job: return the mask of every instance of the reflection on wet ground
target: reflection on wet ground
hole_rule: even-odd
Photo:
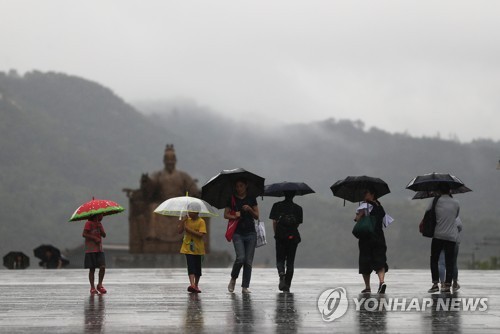
[[[185,290],[188,284],[185,269],[110,269],[106,274],[105,284],[109,294],[90,296],[86,270],[66,270],[52,271],[34,270],[16,271],[0,270],[0,333],[163,333],[170,332],[193,333],[253,332],[266,333],[304,333],[319,332],[440,333],[445,332],[462,333],[498,333],[500,329],[500,309],[497,285],[500,280],[500,271],[460,271],[462,290],[452,295],[428,293],[430,273],[425,270],[393,270],[387,277],[387,293],[383,296],[375,294],[359,295],[363,282],[356,269],[296,269],[291,293],[282,293],[277,290],[278,278],[274,269],[254,269],[250,294],[241,294],[240,290],[233,294],[226,292],[230,269],[205,269],[200,285],[202,294],[190,294]],[[324,321],[318,307],[318,299],[324,291],[342,286],[348,304],[347,311],[332,321]],[[332,294],[326,305],[329,312],[339,312],[339,294]],[[477,302],[477,298],[483,298],[483,304]]]
[[[358,332],[363,333],[370,332],[383,333],[387,332],[387,322],[386,315],[387,311],[384,307],[383,309],[377,308],[373,311],[376,302],[379,303],[386,297],[382,295],[367,296],[360,294],[358,298],[360,300],[364,297],[373,298],[377,301],[365,301],[366,304],[361,307],[357,313],[358,318],[359,328]],[[369,304],[373,302],[373,305]]]
[[[444,328],[451,333],[462,333],[461,319],[460,317],[461,311],[451,311],[438,307],[443,304],[438,304],[439,302],[443,302],[443,298],[446,306],[446,298],[439,294],[433,294],[431,297],[433,301],[430,314],[424,314],[424,321],[428,326],[427,331],[432,333],[441,331]],[[442,301],[438,300],[441,299]]]
[[[203,312],[202,301],[199,294],[187,294],[187,304],[186,311],[184,319],[184,324],[185,332],[192,333],[202,333],[204,326],[204,316]]]
[[[276,296],[275,322],[276,326],[276,332],[281,333],[297,333],[300,325],[299,312],[295,305],[294,298],[294,293],[277,293]]]
[[[85,327],[85,333],[101,332],[102,330],[105,317],[105,297],[102,295],[95,295],[93,294],[88,297],[85,303],[84,311]]]

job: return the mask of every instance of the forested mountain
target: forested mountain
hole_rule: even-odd
[[[500,172],[495,169],[499,154],[499,142],[480,140],[469,143],[433,138],[416,138],[403,134],[393,134],[374,128],[366,129],[362,122],[332,119],[308,124],[263,124],[250,116],[248,120],[238,121],[222,117],[215,112],[194,104],[178,103],[143,103],[135,107],[128,104],[110,90],[96,83],[64,74],[33,72],[20,76],[13,72],[0,74],[0,236],[0,254],[19,249],[31,254],[31,249],[42,243],[49,242],[64,248],[71,248],[82,243],[80,223],[66,223],[76,206],[92,197],[114,199],[128,208],[128,202],[121,189],[125,187],[138,188],[141,173],[162,169],[162,154],[166,143],[174,143],[177,153],[178,167],[199,180],[199,186],[222,169],[242,167],[266,177],[266,183],[285,181],[305,181],[318,192],[295,200],[304,207],[305,222],[301,229],[303,237],[297,258],[297,266],[353,267],[357,266],[357,241],[351,234],[354,205],[333,197],[328,187],[337,180],[350,175],[372,175],[387,180],[392,192],[381,199],[385,209],[397,220],[386,230],[389,260],[391,267],[422,267],[428,265],[429,239],[422,238],[416,229],[428,201],[410,200],[414,193],[403,188],[416,175],[434,171],[452,173],[463,179],[473,192],[456,196],[462,204],[461,215],[465,226],[462,249],[465,258],[474,252],[478,258],[498,254],[499,245],[490,245],[475,249],[477,243],[488,237],[500,236],[499,210],[495,197],[500,185]],[[127,213],[105,218],[110,243],[126,243],[128,239]],[[221,219],[213,219],[211,235],[212,248],[232,250],[222,235],[226,225]],[[270,234],[268,246],[257,249],[256,264],[273,266],[274,243]],[[261,218],[266,220],[275,198],[259,199]]]

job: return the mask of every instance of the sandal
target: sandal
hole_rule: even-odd
[[[91,288],[90,290],[90,294],[98,294],[98,292],[95,288]]]
[[[102,286],[99,287],[98,285],[97,290],[98,292],[102,294],[108,293],[107,292],[107,290]]]

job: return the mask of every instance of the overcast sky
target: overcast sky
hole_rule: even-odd
[[[0,71],[15,69],[22,73],[32,70],[55,71],[80,76],[103,84],[128,101],[188,98],[225,115],[268,122],[308,122],[329,118],[363,120],[368,127],[375,126],[390,132],[407,132],[415,136],[440,134],[442,138],[457,136],[462,142],[477,138],[500,139],[500,19],[500,1],[289,1],[246,1],[90,0],[80,1],[0,0]]]

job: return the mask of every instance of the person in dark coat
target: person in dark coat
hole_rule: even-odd
[[[284,201],[275,203],[272,208],[269,217],[273,222],[273,229],[275,234],[276,252],[276,264],[279,276],[279,290],[289,292],[294,272],[294,264],[297,247],[301,240],[298,227],[303,221],[303,212],[300,206],[293,202],[295,191],[286,191]]]
[[[386,253],[387,249],[383,228],[383,220],[386,214],[381,204],[377,199],[375,189],[367,188],[364,193],[364,200],[367,208],[358,211],[354,220],[357,221],[367,214],[375,218],[375,224],[374,233],[367,237],[360,238],[358,242],[359,250],[359,272],[363,277],[365,285],[365,289],[360,293],[371,293],[370,281],[370,277],[372,270],[377,273],[379,280],[379,284],[378,293],[384,294],[386,290],[385,274],[388,270]]]

